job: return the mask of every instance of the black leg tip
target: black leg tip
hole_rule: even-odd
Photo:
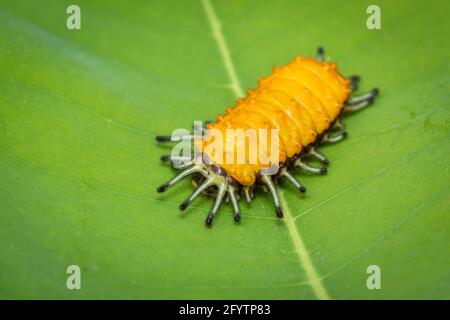
[[[359,81],[360,79],[361,78],[357,75],[353,75],[349,78],[354,81]]]
[[[306,192],[306,188],[304,186],[300,186],[299,189],[299,190],[301,193],[305,193]]]
[[[206,219],[205,222],[205,223],[208,227],[212,226],[213,219],[213,215],[211,214],[209,214]]]
[[[165,162],[169,161],[171,158],[169,155],[164,155],[160,157],[160,161]]]
[[[327,159],[324,159],[322,162],[323,164],[327,165],[331,162]]]
[[[281,208],[279,207],[277,207],[275,208],[276,216],[281,219],[282,217],[283,219],[283,213]]]
[[[161,193],[165,191],[167,188],[167,186],[163,185],[157,188],[157,192]]]
[[[171,137],[169,136],[156,136],[156,138],[155,138],[157,142],[166,142],[171,141]]]
[[[349,135],[348,134],[347,132],[343,132],[342,135],[343,138],[345,138]]]
[[[320,169],[320,173],[322,174],[326,174],[328,170],[326,169],[328,168],[322,167]]]
[[[179,207],[180,210],[183,211],[186,209],[189,203],[187,202],[183,202]]]
[[[240,222],[241,218],[241,215],[238,213],[234,215],[234,221],[236,222]]]
[[[323,47],[319,47],[317,48],[317,52],[319,55],[323,55],[324,53],[324,48]]]
[[[380,91],[379,88],[373,88],[371,91],[371,92],[373,96],[377,96],[378,95]]]

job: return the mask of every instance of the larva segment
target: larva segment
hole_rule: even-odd
[[[304,69],[309,71],[317,77],[319,81],[321,81],[323,85],[327,87],[331,90],[334,97],[336,99],[342,104],[350,93],[351,88],[348,90],[342,90],[342,87],[350,86],[351,79],[346,79],[338,72],[336,67],[326,67],[329,66],[335,66],[335,64],[321,64],[311,59],[296,59],[292,66],[294,73],[297,68]]]
[[[276,88],[269,89],[261,89],[260,98],[272,103],[282,110],[294,124],[298,135],[298,140],[293,141],[294,145],[296,142],[301,151],[301,146],[307,146],[316,136],[318,131],[317,128],[318,127],[311,116],[310,112],[305,108],[303,111],[301,100],[297,99],[297,96],[291,97],[285,92],[281,90],[277,90]],[[298,148],[291,154],[288,152],[289,157],[299,152]],[[327,121],[327,128],[331,122]]]
[[[289,148],[286,152],[289,158],[300,151],[303,145],[305,146],[312,142],[317,134],[314,127],[311,122],[309,114],[305,113],[298,101],[289,96],[281,91],[277,91],[264,89],[260,89],[254,93],[255,98],[267,104],[273,105],[276,111],[286,115],[292,123],[297,134],[295,138],[291,139],[289,144]],[[276,97],[271,96],[275,93]],[[283,138],[282,133],[281,134],[281,138]]]
[[[252,199],[256,185],[264,185],[274,201],[276,217],[283,217],[277,190],[277,180],[283,179],[289,182],[302,193],[307,190],[290,171],[296,166],[308,172],[323,174],[327,172],[327,167],[312,167],[307,162],[307,158],[315,158],[327,166],[330,162],[317,149],[318,145],[337,142],[346,137],[346,131],[339,117],[343,114],[350,113],[363,109],[372,103],[378,93],[378,89],[374,89],[367,93],[356,97],[349,97],[351,91],[357,88],[359,77],[353,76],[347,79],[339,73],[336,64],[324,62],[324,50],[319,48],[317,54],[317,59],[297,57],[289,64],[283,67],[273,69],[273,73],[268,78],[261,78],[256,89],[248,91],[247,97],[238,99],[235,106],[227,108],[225,114],[217,116],[215,122],[208,123],[206,133],[217,130],[225,137],[228,129],[240,129],[244,131],[248,129],[279,129],[279,144],[277,149],[279,170],[275,173],[268,174],[264,170],[271,166],[258,158],[253,164],[248,157],[250,145],[248,140],[234,140],[233,150],[221,150],[225,158],[228,154],[234,161],[227,163],[214,148],[207,148],[214,143],[214,136],[208,134],[197,140],[192,135],[174,137],[166,136],[155,137],[158,142],[174,142],[190,139],[208,162],[198,164],[192,158],[176,161],[169,156],[160,157],[162,161],[170,161],[174,167],[182,172],[158,188],[158,192],[162,192],[187,176],[194,175],[196,189],[187,200],[180,205],[180,210],[184,211],[192,201],[202,193],[210,193],[215,188],[215,200],[212,209],[206,218],[205,223],[210,226],[224,198],[228,199],[233,208],[235,222],[240,221],[241,217],[238,204],[240,192],[249,203]],[[237,163],[236,156],[239,150],[245,150],[245,163]],[[267,149],[273,143],[269,138]],[[259,144],[259,135],[255,142]]]

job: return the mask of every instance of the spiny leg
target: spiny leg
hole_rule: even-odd
[[[320,139],[320,144],[329,144],[338,142],[342,140],[347,137],[347,132],[345,131],[345,127],[343,123],[340,118],[337,118],[333,126],[329,132],[325,133],[321,140]]]
[[[323,163],[323,164],[328,165],[330,162],[325,156],[315,149],[315,147],[311,147],[308,152],[307,155],[307,156],[311,156]]]
[[[349,97],[342,111],[344,113],[352,113],[360,110],[372,104],[379,91],[378,87],[371,90],[371,91],[361,95],[352,97]],[[340,141],[347,137],[347,133],[342,123],[339,118],[338,118],[333,129],[337,128],[339,130],[338,134],[332,135],[329,131],[325,134],[320,142],[322,144],[331,143],[335,143]]]
[[[348,105],[343,108],[343,112],[346,113],[352,113],[360,110],[368,106],[373,103],[374,99],[373,97],[368,100],[362,101],[354,105]]]
[[[226,187],[225,183],[220,183],[217,187],[218,187],[218,189],[215,201],[212,209],[208,215],[205,221],[205,222],[207,226],[211,226],[214,218],[223,200],[226,191]]]
[[[179,142],[185,140],[185,141],[189,141],[193,140],[198,137],[194,134],[183,134],[185,135],[171,136],[156,136],[155,138],[157,142],[162,142],[160,143],[167,142]],[[206,129],[205,128],[207,124],[212,123],[214,122],[210,120],[206,120],[208,121],[204,121],[205,127],[199,127],[194,123],[193,125],[194,133],[197,133],[198,130],[201,134],[205,133]]]
[[[192,174],[197,172],[201,173],[205,175],[207,174],[204,170],[202,165],[194,165],[184,170],[167,182],[157,188],[157,191],[161,193],[162,192],[163,192],[168,188],[172,186],[184,178]]]
[[[193,159],[189,157],[178,157],[174,158],[169,155],[164,155],[160,157],[160,160],[163,162],[168,162],[170,161],[173,168],[181,170],[182,169],[185,169],[193,165]]]
[[[167,142],[179,142],[185,140],[192,140],[196,138],[197,137],[192,134],[186,134],[188,135],[169,136],[156,136],[155,138],[157,142],[162,142],[160,143]]]
[[[373,88],[372,90],[368,92],[357,96],[353,96],[349,97],[346,103],[348,105],[354,105],[360,103],[360,102],[370,100],[377,96],[379,92],[379,89],[377,88]]]
[[[322,47],[318,47],[317,49],[316,56],[316,60],[322,62],[324,61],[325,57],[325,53],[323,48]]]
[[[345,126],[340,117],[338,117],[335,122],[332,128],[332,130],[336,130],[340,132],[345,131]]]
[[[349,77],[350,81],[350,87],[352,91],[358,90],[357,89],[359,84],[360,78],[358,75],[353,75]]]
[[[247,203],[250,203],[252,201],[253,195],[253,191],[250,186],[246,186],[243,188],[244,196],[245,198]]]
[[[323,167],[312,167],[307,164],[304,162],[300,158],[296,160],[295,159],[294,165],[297,167],[299,167],[304,170],[311,173],[323,174],[327,173],[327,168]]]
[[[261,181],[268,187],[269,191],[271,194],[275,207],[275,211],[278,218],[282,218],[284,216],[283,215],[279,198],[276,187],[270,175],[264,175],[262,176],[261,177]]]
[[[235,187],[231,185],[229,185],[228,188],[228,192],[229,198],[231,202],[234,212],[234,220],[237,222],[239,222],[241,218],[240,213],[238,201],[236,193]]]
[[[194,191],[188,198],[188,199],[183,202],[179,207],[180,210],[183,211],[187,208],[190,203],[204,191],[213,184],[213,179],[211,178],[209,178],[206,180],[198,187]]]
[[[350,113],[358,111],[372,104],[374,101],[379,92],[379,88],[375,88],[370,91],[370,92],[357,96],[351,97],[347,100],[346,104],[343,109],[344,114],[345,113]]]
[[[160,158],[161,162],[167,162],[171,160],[171,159],[170,155],[162,155]]]
[[[346,138],[348,134],[346,131],[344,131],[334,135],[332,135],[328,133],[324,135],[321,141],[320,142],[321,144],[334,143],[338,142]]]
[[[306,191],[306,190],[305,186],[301,184],[301,182],[296,179],[291,173],[289,173],[286,167],[282,167],[280,170],[279,174],[280,176],[285,178],[295,186],[300,192],[305,193]]]

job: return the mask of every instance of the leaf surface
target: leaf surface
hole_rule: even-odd
[[[382,30],[366,29],[368,1],[156,1],[152,2],[80,1],[82,30],[66,30],[66,1],[15,1],[3,0],[0,4],[0,198],[0,298],[200,298],[305,299],[328,298],[450,298],[449,137],[449,26],[446,1],[380,1]],[[250,207],[241,202],[243,220],[239,226],[234,225],[230,206],[223,206],[213,228],[204,228],[203,221],[212,204],[210,198],[202,197],[182,216],[177,207],[193,190],[188,180],[159,196],[154,189],[174,173],[157,159],[171,150],[154,142],[155,134],[170,134],[174,128],[190,128],[194,120],[212,119],[235,101],[235,92],[256,86],[257,77],[270,74],[272,66],[286,64],[297,54],[312,55],[319,44],[325,47],[327,56],[337,62],[345,75],[361,74],[361,91],[380,86],[381,94],[373,106],[344,120],[350,137],[344,142],[321,149],[331,160],[329,175],[321,177],[298,175],[309,189],[304,197],[287,185],[282,186],[283,204],[288,215],[284,221],[276,220],[269,197],[260,192]],[[66,290],[66,266],[78,264],[82,271],[82,290]],[[382,290],[367,290],[368,265],[379,265],[382,272]]]

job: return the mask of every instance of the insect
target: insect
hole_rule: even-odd
[[[184,211],[192,201],[202,193],[212,194],[215,198],[213,206],[206,218],[205,222],[209,227],[224,199],[231,203],[234,213],[234,220],[239,223],[241,216],[238,202],[243,195],[248,203],[253,200],[255,186],[261,186],[270,193],[275,209],[276,217],[282,218],[283,214],[277,189],[279,180],[285,179],[297,188],[303,194],[307,189],[292,173],[297,167],[307,172],[317,174],[326,174],[329,161],[318,149],[320,145],[339,142],[347,136],[342,118],[346,114],[356,112],[372,104],[379,91],[377,88],[358,96],[351,95],[357,88],[360,79],[357,75],[346,78],[339,72],[336,64],[324,61],[324,49],[318,48],[316,58],[296,57],[290,64],[274,69],[270,77],[260,78],[257,89],[249,90],[246,97],[238,100],[234,107],[226,109],[226,113],[217,117],[215,122],[208,122],[206,131],[214,129],[223,132],[231,128],[262,128],[277,129],[279,133],[278,141],[276,171],[267,174],[268,165],[263,165],[262,158],[257,158],[255,163],[245,163],[224,163],[216,161],[217,152],[207,151],[206,147],[212,143],[212,136],[205,135],[199,138],[192,135],[175,137],[171,136],[156,136],[157,142],[179,141],[180,139],[191,140],[196,147],[202,149],[201,158],[207,160],[197,164],[191,157],[177,162],[170,156],[162,156],[161,161],[170,161],[175,169],[182,170],[174,177],[156,189],[161,193],[187,176],[192,176],[196,190],[179,206],[180,210]],[[312,166],[306,161],[314,157],[324,165],[320,167]],[[247,148],[249,144],[240,144],[236,148]],[[270,148],[271,140],[266,148]]]

